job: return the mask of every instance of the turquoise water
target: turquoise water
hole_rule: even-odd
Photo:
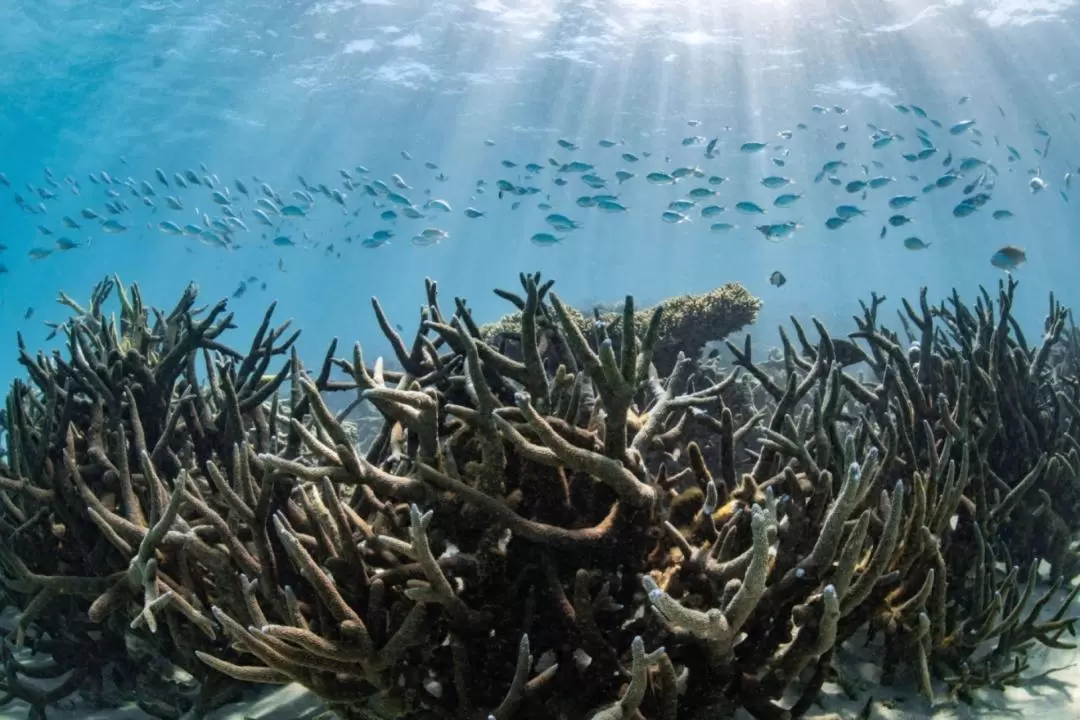
[[[490,289],[516,286],[519,270],[541,270],[572,303],[587,304],[633,294],[645,303],[738,280],[765,301],[756,333],[773,344],[776,322],[815,314],[840,333],[872,290],[896,301],[928,284],[932,299],[956,286],[964,296],[1003,277],[990,255],[1008,243],[1027,250],[1016,314],[1027,324],[1042,321],[1048,289],[1076,304],[1076,199],[1060,195],[1077,163],[1075,2],[854,2],[771,0],[728,2],[396,2],[385,0],[310,2],[68,2],[11,0],[0,7],[0,168],[14,187],[0,189],[4,274],[0,278],[0,376],[17,375],[15,331],[33,348],[48,347],[46,322],[64,320],[58,290],[84,301],[93,283],[107,273],[141,284],[151,304],[170,305],[188,281],[199,283],[204,301],[231,295],[250,276],[246,291],[228,304],[242,327],[254,327],[271,299],[304,330],[300,351],[314,363],[334,335],[383,351],[368,299],[378,295],[394,322],[413,329],[426,275],[440,280],[445,296],[464,295],[484,320],[510,309]],[[175,188],[174,174],[190,169],[229,188],[229,205],[251,231],[229,228],[227,250],[203,238],[162,233],[159,222],[194,223],[224,218],[208,187]],[[301,184],[343,191],[344,206],[316,191],[304,218],[278,218],[263,228],[252,214],[261,178],[287,204]],[[385,222],[386,195],[369,196],[362,186],[395,173],[411,187],[401,192],[428,218]],[[661,212],[715,174],[729,179],[677,224],[664,223]],[[887,187],[856,194],[813,178],[829,160],[845,160],[839,180],[896,177]],[[988,161],[946,188],[923,194],[920,189],[943,174],[945,154]],[[552,247],[529,242],[553,211],[582,224]],[[985,173],[991,201],[966,218],[953,216],[964,187]],[[879,237],[891,197],[907,193],[919,198],[904,212],[913,222]],[[591,189],[576,172],[559,172],[547,159],[591,163],[610,189]],[[629,211],[613,214],[576,206],[578,196],[613,193]],[[703,175],[662,187],[646,182],[646,173],[700,166]],[[803,225],[782,242],[768,242],[754,225],[789,221]],[[836,206],[849,202],[867,211],[835,231],[824,226]],[[60,235],[85,246],[33,260],[31,248],[52,248]],[[523,197],[496,198],[498,179],[540,191]],[[112,235],[79,214],[86,208],[129,229]],[[922,127],[937,154],[910,164],[901,155],[919,151]],[[427,227],[449,233],[437,243],[418,246],[409,239]],[[768,209],[764,219],[740,215],[733,205],[748,199]],[[130,208],[113,217],[104,208],[112,187]],[[396,233],[389,243],[370,249],[361,242],[382,228]],[[772,191],[760,184],[767,174],[791,178],[791,187]],[[804,193],[790,209],[771,207],[783,192]],[[120,182],[153,188],[150,207]],[[710,159],[703,144],[683,145],[692,136],[718,140]],[[899,136],[884,148],[871,147],[881,130]],[[428,198],[444,198],[452,210],[422,209]],[[928,119],[894,109],[897,103],[925,108]],[[770,144],[759,154],[739,151],[748,140]],[[41,201],[46,212],[35,215],[16,205],[17,192],[31,209]],[[903,247],[910,235],[931,245],[918,252]],[[727,207],[718,218],[702,218],[708,203]],[[973,128],[952,136],[950,125],[975,119]],[[710,233],[712,222],[737,223],[739,229]],[[1035,173],[1049,184],[1037,194],[1028,185]],[[637,174],[620,185],[613,174],[621,168]],[[768,282],[777,269],[788,279],[782,288]],[[281,248],[270,241],[282,234],[297,244]],[[183,202],[182,212],[167,208],[168,194]],[[993,219],[997,208],[1015,213],[1009,220]],[[340,168],[355,180],[346,190]],[[466,218],[466,206],[486,216]],[[63,226],[67,214],[81,229]]]

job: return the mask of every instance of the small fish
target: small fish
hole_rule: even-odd
[[[737,228],[739,226],[732,224],[728,223],[718,222],[710,225],[710,231],[715,233],[724,232]]]
[[[288,236],[283,235],[275,237],[271,242],[276,246],[283,247],[294,246],[297,244]]]
[[[950,172],[938,178],[934,184],[937,188],[943,189],[948,187],[955,183],[960,176],[957,174]]]
[[[478,218],[485,217],[486,213],[475,209],[471,207],[467,207],[464,211],[465,216],[472,219]]]
[[[606,187],[606,181],[598,175],[592,173],[581,175],[581,180],[592,188],[595,189],[600,189]]]
[[[911,250],[921,250],[929,248],[931,244],[923,242],[919,237],[912,236],[905,239],[903,242],[905,248]]]
[[[958,165],[958,171],[965,173],[984,167],[986,165],[985,161],[979,158],[971,157],[966,157],[961,159]]]
[[[562,239],[550,233],[542,232],[531,236],[530,241],[534,244],[543,247],[557,245]]]
[[[794,181],[788,178],[779,176],[768,176],[761,181],[761,184],[767,188],[772,189],[778,189],[794,182]]]
[[[744,153],[756,153],[762,151],[767,147],[767,143],[761,142],[745,142],[740,147],[740,151]]]
[[[1046,189],[1050,184],[1040,177],[1036,176],[1029,181],[1029,187],[1032,194],[1036,194]]]
[[[735,209],[744,214],[764,214],[765,210],[755,203],[751,201],[741,201],[735,204]]]
[[[587,173],[596,167],[591,163],[586,163],[579,160],[576,160],[562,165],[558,165],[558,173]]]
[[[958,218],[967,217],[976,212],[977,208],[975,205],[966,201],[962,201],[953,208],[953,215]]]
[[[32,248],[28,253],[29,257],[33,260],[40,260],[45,258],[52,254],[52,250],[44,248]]]
[[[890,208],[894,210],[899,210],[904,208],[916,201],[918,199],[914,196],[902,195],[898,195],[890,199],[888,203]]]
[[[832,230],[838,229],[847,223],[848,219],[842,217],[834,216],[827,219],[825,223],[826,228]]]
[[[546,222],[553,227],[556,231],[563,232],[581,228],[580,224],[561,214],[554,213],[549,215],[545,218]]]
[[[1008,271],[1018,268],[1026,262],[1027,258],[1024,250],[1011,245],[1007,245],[995,252],[991,257],[990,261],[993,266],[1003,270]]]
[[[778,242],[783,239],[790,236],[793,232],[801,227],[798,223],[789,221],[790,222],[762,225],[756,226],[756,229],[763,234],[765,238],[773,242]]]
[[[306,217],[306,210],[298,205],[286,205],[281,207],[279,211],[282,216],[289,217]]]
[[[948,130],[951,135],[960,135],[975,125],[976,121],[972,119],[973,120],[965,120],[954,123]]]
[[[602,199],[597,201],[596,205],[598,209],[604,212],[611,213],[626,212],[628,208],[614,199]]]
[[[411,238],[411,244],[418,246],[425,246],[435,244],[448,237],[450,235],[446,231],[436,228],[428,228]]]
[[[907,224],[911,222],[910,218],[904,215],[897,214],[892,216],[888,219],[888,223],[893,227],[900,227]]]
[[[779,271],[775,271],[770,274],[769,279],[769,283],[775,287],[779,288],[783,286],[787,281],[785,276]]]
[[[678,224],[691,221],[691,218],[681,213],[669,210],[662,213],[660,218],[665,222],[671,224]]]
[[[702,208],[701,213],[702,217],[707,218],[711,218],[723,213],[726,209],[722,206],[714,205],[710,205]]]
[[[114,234],[126,231],[129,228],[115,219],[107,219],[100,224],[103,231],[110,234]]]
[[[1010,211],[1005,209],[1001,209],[993,212],[992,216],[994,220],[998,220],[1007,219],[1012,217],[1015,215]]]
[[[842,205],[835,208],[835,215],[840,218],[847,220],[851,219],[857,216],[861,216],[866,214],[866,212],[858,207],[853,205]]]
[[[774,206],[779,207],[789,207],[799,200],[804,195],[801,193],[794,194],[789,193],[787,194],[783,194],[777,197],[774,201]]]
[[[663,172],[653,172],[646,175],[646,180],[650,183],[656,185],[661,185],[672,184],[676,182],[676,178],[670,174]]]

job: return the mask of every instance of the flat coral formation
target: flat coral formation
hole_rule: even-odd
[[[169,314],[144,307],[138,289],[104,281],[86,309],[64,296],[72,310],[66,353],[20,355],[29,376],[11,387],[4,419],[8,455],[0,470],[0,583],[21,612],[14,644],[52,655],[48,676],[63,680],[47,693],[32,681],[43,673],[5,645],[6,694],[29,701],[36,714],[77,688],[100,685],[104,657],[122,663],[130,642],[194,676],[200,692],[142,706],[160,717],[202,717],[237,683],[302,683],[341,718],[552,719],[721,718],[741,708],[762,719],[806,714],[833,672],[834,653],[857,635],[878,649],[884,679],[908,671],[931,699],[936,678],[958,694],[1019,679],[1029,645],[1064,646],[1075,589],[1059,607],[1047,608],[1074,573],[1080,463],[1080,337],[1052,297],[1043,337],[1031,345],[1011,316],[1014,283],[967,306],[955,295],[942,305],[904,303],[902,337],[881,325],[874,296],[840,351],[822,324],[783,331],[780,360],[758,363],[748,342],[730,347],[737,367],[717,370],[676,352],[663,372],[657,354],[719,338],[751,321],[758,302],[730,289],[639,313],[628,296],[620,318],[585,323],[538,276],[522,275],[520,292],[500,292],[518,308],[515,357],[476,325],[463,299],[446,315],[429,280],[420,331],[408,344],[373,299],[373,308],[402,370],[366,361],[358,344],[342,359],[334,342],[315,373],[299,362],[287,323],[274,328],[270,308],[245,353],[222,344],[232,324],[224,303],[197,309],[192,287]],[[384,422],[364,446],[325,398],[341,391],[375,408]],[[1050,589],[1035,601],[1040,567],[1049,567]],[[103,304],[115,290],[120,317],[106,315]],[[872,380],[848,372],[853,352]],[[734,297],[737,310],[712,313]]]
[[[656,310],[661,310],[660,326],[651,359],[662,377],[670,374],[680,353],[695,360],[707,343],[722,340],[755,321],[762,302],[739,283],[728,283],[707,292],[668,298],[655,307],[637,311],[633,318],[637,327],[645,327]],[[591,317],[569,306],[564,308],[568,316],[583,335],[591,337],[599,325],[618,348],[621,341],[623,316],[622,308],[615,305],[593,308]],[[480,338],[497,346],[504,353],[509,352],[517,359],[521,359],[522,310],[520,309],[480,329]],[[540,329],[538,340],[542,356],[549,345],[548,332],[558,335],[558,321],[541,307],[536,320]],[[515,303],[514,294],[499,290],[499,295]]]

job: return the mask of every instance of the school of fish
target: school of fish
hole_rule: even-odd
[[[402,234],[415,246],[429,246],[445,241],[451,234],[437,226],[455,209],[435,191],[444,185],[469,198],[461,213],[470,221],[482,222],[500,203],[513,211],[533,202],[543,221],[528,238],[538,246],[556,246],[582,227],[585,213],[639,213],[676,226],[701,218],[708,233],[725,234],[741,228],[727,216],[747,216],[756,232],[771,242],[783,242],[812,222],[831,232],[861,232],[882,238],[896,236],[906,250],[925,251],[934,243],[911,228],[925,195],[948,195],[955,219],[986,213],[999,222],[1015,217],[1012,210],[994,203],[994,189],[1006,170],[1023,178],[1030,194],[1042,194],[1052,186],[1042,173],[1053,138],[1036,122],[1029,156],[994,135],[988,139],[976,120],[963,115],[966,96],[947,110],[955,119],[940,121],[918,104],[895,104],[889,110],[900,127],[890,129],[882,122],[850,123],[847,108],[812,105],[807,121],[777,132],[774,140],[738,138],[728,126],[718,136],[687,135],[662,163],[649,151],[634,152],[626,141],[606,139],[589,142],[559,138],[546,159],[500,158],[500,177],[475,179],[467,188],[457,187],[436,163],[415,161],[409,150],[400,151],[401,167],[382,180],[363,165],[339,169],[332,181],[309,181],[300,175],[282,193],[259,177],[223,179],[203,164],[196,169],[149,169],[142,178],[101,170],[84,178],[60,177],[47,167],[37,179],[17,183],[0,171],[0,186],[23,213],[35,216],[37,231],[26,252],[35,261],[88,246],[96,233],[111,235],[141,231],[184,238],[229,252],[252,243],[283,249],[323,247],[326,254],[341,256],[334,242],[313,241],[305,225],[318,213],[333,211],[345,218],[341,242],[377,249]],[[728,178],[719,171],[734,155],[764,154],[774,172],[759,179],[758,198],[727,197]],[[624,196],[633,183],[678,189],[679,198],[643,205],[640,190],[636,208]],[[1008,244],[989,257],[993,266],[1010,272],[1028,260],[1024,249]],[[793,152],[820,155],[816,173],[810,178],[792,178],[787,171]],[[834,204],[802,202],[810,184],[830,186]],[[1067,170],[1057,190],[1062,200],[1068,202],[1072,170]],[[234,298],[255,283],[267,284],[253,276],[241,281]],[[769,281],[778,288],[787,280],[776,270]],[[689,119],[686,124],[697,133],[703,122]],[[494,140],[483,141],[490,152],[498,153]],[[0,275],[9,271],[0,261]]]

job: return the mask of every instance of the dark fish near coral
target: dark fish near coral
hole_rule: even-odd
[[[865,352],[852,341],[839,338],[832,338],[832,342],[835,358],[841,365],[845,367],[857,364],[866,360]]]
[[[1011,245],[1007,245],[995,252],[991,257],[990,261],[993,266],[1006,271],[1010,271],[1015,269],[1026,263],[1027,258],[1024,250]]]
[[[785,276],[779,271],[775,271],[770,275],[769,280],[770,284],[778,288],[783,286],[787,281]]]

